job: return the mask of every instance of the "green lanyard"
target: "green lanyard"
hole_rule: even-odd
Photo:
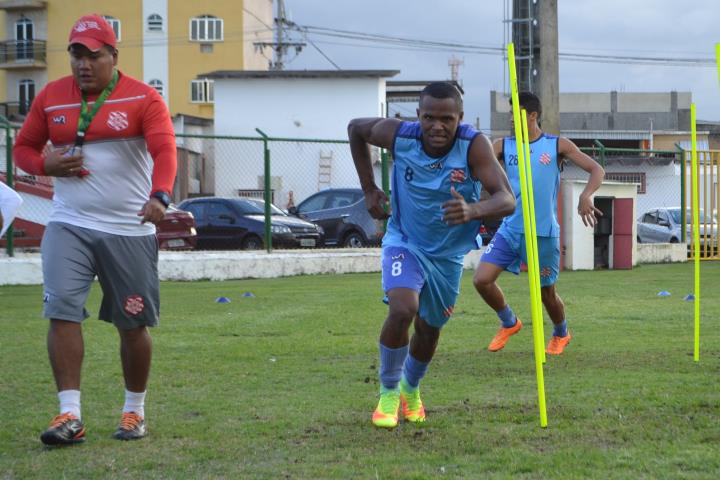
[[[94,103],[93,108],[89,111],[85,92],[82,93],[82,98],[75,142],[75,147],[82,147],[85,137],[85,133],[94,117],[105,102],[115,87],[118,81],[118,71],[114,69],[111,81],[104,89]]]

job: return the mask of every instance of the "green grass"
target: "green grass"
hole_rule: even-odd
[[[701,363],[693,363],[693,304],[682,300],[692,289],[692,264],[643,266],[630,271],[562,272],[558,288],[566,304],[573,341],[562,358],[548,358],[545,373],[549,428],[540,429],[528,308],[527,277],[501,276],[500,283],[527,327],[502,352],[491,354],[485,349],[497,326],[497,319],[472,290],[470,271],[463,278],[463,292],[422,387],[429,418],[425,427],[402,424],[393,431],[379,431],[369,424],[377,393],[377,338],[385,313],[377,274],[334,275],[266,280],[162,284],[162,325],[153,331],[155,352],[147,403],[150,437],[140,442],[121,443],[111,439],[124,400],[116,332],[107,324],[90,318],[85,325],[86,354],[83,375],[83,412],[89,439],[82,447],[43,449],[37,437],[56,412],[57,402],[45,348],[46,322],[40,317],[41,287],[0,287],[0,408],[4,425],[0,430],[0,478],[477,478],[720,478],[720,336],[718,332],[720,263],[703,263],[703,319]],[[101,291],[93,287],[88,310],[97,312]],[[230,296],[231,304],[214,304],[217,296]],[[670,290],[672,297],[656,297],[659,290]],[[241,297],[250,290],[256,298]]]

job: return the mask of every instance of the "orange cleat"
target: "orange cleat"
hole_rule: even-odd
[[[550,341],[546,349],[546,353],[552,355],[561,355],[566,347],[569,343],[572,337],[569,332],[566,336],[562,337],[557,336],[553,336]]]
[[[511,336],[517,333],[521,330],[523,325],[519,318],[516,317],[516,324],[512,327],[501,327],[489,345],[487,350],[494,352],[498,351],[504,348],[507,342]]]
[[[147,428],[143,417],[140,417],[136,412],[124,412],[122,416],[120,424],[118,428],[113,435],[114,438],[120,440],[135,440],[143,438],[147,435]]]
[[[52,420],[48,429],[41,434],[41,441],[46,445],[69,445],[85,442],[85,428],[81,420],[71,413],[64,413],[57,416]]]

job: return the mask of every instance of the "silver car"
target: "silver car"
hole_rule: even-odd
[[[679,243],[682,236],[682,223],[680,207],[665,207],[649,210],[637,219],[637,243]],[[710,243],[717,246],[718,236],[717,219],[709,215],[705,215],[702,209],[699,209],[699,222],[700,244]],[[686,233],[687,244],[692,241],[692,209],[686,209],[686,216],[687,228]]]
[[[296,207],[289,208],[289,213],[319,225],[325,230],[325,244],[329,246],[354,247],[376,246],[380,244],[384,231],[384,223],[372,218],[365,207],[363,190],[356,188],[334,188],[321,191],[307,198]]]

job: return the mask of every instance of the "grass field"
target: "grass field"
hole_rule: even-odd
[[[700,364],[693,363],[693,307],[682,298],[693,289],[691,264],[642,266],[631,271],[563,272],[558,287],[565,301],[574,340],[561,358],[548,358],[545,370],[549,428],[539,428],[531,330],[527,327],[500,353],[485,350],[498,322],[472,289],[470,272],[466,272],[456,314],[443,332],[438,352],[421,389],[430,416],[424,428],[403,423],[393,431],[378,431],[369,423],[377,392],[377,338],[385,313],[377,274],[301,277],[267,280],[162,284],[162,325],[154,330],[155,354],[146,408],[151,436],[141,442],[121,443],[111,439],[124,398],[115,329],[90,318],[85,327],[86,353],[83,375],[83,417],[89,430],[86,444],[74,448],[44,449],[37,437],[57,410],[57,402],[45,348],[46,322],[40,318],[41,287],[0,287],[0,407],[4,424],[0,430],[0,478],[418,478],[720,478],[720,263],[703,263],[703,323]],[[500,282],[517,313],[528,321],[527,277],[502,276]],[[94,287],[88,309],[95,314],[99,306],[100,290]],[[232,298],[230,305],[213,302],[218,295]],[[660,290],[671,291],[671,297],[656,297]]]

